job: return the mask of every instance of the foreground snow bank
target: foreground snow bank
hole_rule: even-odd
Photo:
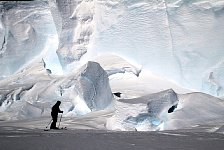
[[[98,63],[94,62],[89,62],[77,71],[66,76],[51,76],[44,67],[44,62],[40,62],[35,65],[34,64],[30,65],[36,67],[28,67],[23,70],[17,74],[0,82],[0,100],[1,104],[0,109],[1,113],[0,117],[5,120],[16,119],[23,119],[43,116],[50,115],[51,108],[57,100],[62,101],[61,109],[64,110],[66,116],[82,115],[91,112],[91,111],[104,109],[112,104],[113,98],[111,90],[109,84],[109,80],[107,74]]]
[[[116,111],[114,116],[109,119],[108,118],[108,123],[107,125],[108,129],[117,130],[136,130],[140,131],[149,130],[157,130],[161,127],[159,125],[163,123],[167,120],[168,112],[168,111],[172,106],[177,105],[178,101],[177,94],[171,89],[160,92],[152,94],[137,98],[131,99],[123,99],[119,100],[116,104]]]
[[[171,129],[191,128],[200,125],[214,125],[218,127],[219,127],[223,125],[224,119],[224,101],[218,98],[202,93],[188,93],[190,94],[188,94],[178,95],[179,101],[176,111],[168,116],[166,123],[164,125],[164,129],[168,130]]]
[[[107,124],[107,128],[111,130],[121,130],[125,131],[134,130],[141,131],[164,130],[170,130],[188,128],[193,128],[201,125],[206,126],[212,126],[216,128],[210,131],[216,131],[222,133],[222,127],[224,120],[223,116],[224,114],[223,106],[224,108],[224,101],[212,96],[202,93],[193,93],[178,95],[172,90],[166,90],[164,91],[132,99],[121,99],[117,101],[115,106],[116,110],[114,116],[108,119]]]

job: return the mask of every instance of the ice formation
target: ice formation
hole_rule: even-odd
[[[14,73],[21,68],[39,54],[50,44],[50,40],[52,40],[56,33],[55,25],[54,25],[50,10],[47,1],[43,1],[21,2],[12,1],[10,2],[1,2],[0,5],[0,56],[0,66],[1,70],[0,75],[1,77],[8,76]],[[50,51],[55,51],[58,45],[51,45],[52,46],[46,50]]]
[[[0,116],[1,120],[21,119],[45,116],[49,116],[50,108],[57,100],[62,100],[62,108],[67,117],[74,117],[105,109],[113,104],[113,97],[112,92],[122,93],[115,103],[115,111],[104,123],[107,129],[128,130],[152,130],[175,129],[203,124],[207,125],[212,123],[219,126],[223,121],[223,101],[216,97],[222,98],[224,94],[224,35],[224,0],[218,0],[87,0],[35,0],[22,2],[16,1],[0,2]],[[203,92],[216,96],[214,97],[201,93],[190,93],[192,91]],[[167,113],[171,108],[175,108],[172,113]],[[182,95],[185,92],[191,94]],[[171,88],[174,90],[166,90]]]
[[[132,73],[138,77],[141,72],[141,66],[134,64],[134,65],[130,63],[126,60],[116,55],[106,54],[102,55],[101,55],[95,58],[94,61],[98,62],[104,69],[107,72],[108,76],[119,73],[123,73],[127,72]]]
[[[79,95],[83,95],[83,98],[87,104],[88,107],[92,110],[98,110],[106,108],[111,102],[113,98],[113,96],[109,85],[109,81],[108,76],[107,74],[99,64],[95,62],[88,62],[87,65],[82,68],[80,72],[81,72],[80,76],[78,77],[78,81],[79,83],[77,87],[78,91]]]
[[[148,95],[145,96],[132,99],[121,99],[117,104],[116,112],[114,116],[113,117],[109,119],[107,126],[113,130],[135,130],[139,131],[144,130],[159,130],[161,124],[165,124],[163,123],[166,122],[168,115],[168,110],[173,106],[178,104],[178,101],[177,94],[171,89],[160,92]],[[114,120],[112,121],[117,123],[112,125],[111,126],[110,121],[110,120]],[[121,107],[119,106],[124,106],[122,105],[127,105],[130,107]],[[128,109],[128,111],[125,110]]]
[[[180,94],[178,95],[171,89],[164,91],[132,99],[121,99],[116,102],[115,106],[116,110],[113,116],[107,120],[107,128],[111,130],[136,131],[148,131],[167,130],[171,130],[196,127],[201,125],[206,126],[215,126],[218,132],[222,132],[224,118],[223,117],[224,112],[223,110],[224,104],[223,100],[216,98],[206,94],[200,93],[196,93]],[[168,113],[168,111],[172,106],[176,107],[172,113]]]
[[[44,67],[43,61],[36,63],[36,65],[32,64],[32,67],[28,67],[23,70],[17,74],[0,82],[0,99],[1,103],[0,110],[2,114],[0,119],[7,119],[5,120],[16,119],[23,119],[36,117],[45,116],[50,114],[50,110],[53,105],[57,100],[61,100],[63,104],[62,107],[64,111],[67,116],[83,115],[92,111],[105,109],[113,104],[113,98],[109,83],[108,77],[106,73],[98,63],[94,62],[89,62],[85,65],[79,70],[66,76],[61,77],[51,76]]]
[[[59,44],[57,52],[60,61],[63,67],[65,67],[69,64],[76,61],[79,61],[81,58],[87,51],[91,36],[93,34],[94,24],[92,24],[93,20],[94,11],[94,7],[95,1],[91,0],[91,1],[80,0],[60,1],[49,0],[49,4],[52,14],[57,30],[57,32],[59,36]]]
[[[1,77],[7,76],[13,73],[35,56],[39,54],[44,48],[57,53],[60,63],[64,69],[68,66],[72,64],[77,67],[76,63],[85,60],[85,63],[94,57],[98,54],[107,53],[114,53],[139,65],[146,70],[150,70],[156,74],[166,77],[174,81],[180,85],[193,90],[205,92],[217,96],[222,96],[224,91],[223,66],[224,15],[223,14],[224,2],[221,0],[210,1],[200,0],[193,1],[181,0],[158,0],[148,1],[142,0],[138,1],[120,0],[113,1],[81,0],[57,1],[51,0],[47,1],[41,1],[23,2],[1,2],[1,24],[0,28],[1,58]],[[215,84],[207,84],[211,71],[215,79]],[[51,36],[57,35],[58,41]],[[52,61],[45,60],[49,65]],[[52,39],[56,42],[49,43]],[[48,44],[53,44],[48,48]],[[17,47],[15,51],[14,47]]]
[[[177,110],[172,113],[168,115],[167,122],[166,121],[163,127],[167,130],[172,129],[172,130],[176,129],[185,128],[190,128],[195,126],[204,125],[214,125],[218,128],[223,126],[224,117],[223,119],[224,112],[223,109],[224,105],[223,100],[214,97],[203,93],[187,93],[189,94],[178,95],[178,97],[179,101],[176,109]]]

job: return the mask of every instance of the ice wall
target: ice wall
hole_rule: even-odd
[[[223,65],[224,53],[224,43],[222,42],[224,38],[223,34],[224,32],[224,0],[211,0],[209,1],[201,0],[199,1],[179,1],[175,2],[171,1],[167,1],[167,12],[169,24],[171,40],[172,42],[172,48],[176,61],[179,65],[179,69],[181,74],[181,80],[185,80],[183,84],[190,88],[194,88],[208,93],[217,96],[223,95],[224,81],[223,75],[224,75]],[[213,84],[209,76],[213,73]],[[205,85],[206,81],[211,83],[209,85]]]
[[[89,41],[90,43],[90,38],[93,32],[94,25],[92,24],[94,12],[94,5],[95,1],[93,0],[88,1],[84,0],[64,0],[66,1],[58,0],[49,0],[49,4],[52,13],[59,37],[59,45],[57,51],[58,56],[61,63],[64,69],[70,64],[73,62],[75,62],[79,61],[82,56],[87,52]]]
[[[56,34],[56,30],[47,1],[25,1],[21,2],[13,1],[5,1],[0,3],[0,69],[0,75],[1,77],[10,75],[14,73],[19,69],[25,64],[30,61],[44,50],[48,50],[50,51],[56,46],[52,45],[49,47],[48,43],[49,44],[53,44],[50,42]]]
[[[219,1],[187,0],[155,0],[151,1],[141,0],[125,0],[119,1],[98,1],[96,7],[98,12],[96,16],[96,29],[95,43],[93,47],[96,51],[103,52],[108,51],[116,53],[124,57],[134,61],[143,66],[143,69],[148,69],[155,73],[168,77],[181,85],[195,90],[207,92],[214,95],[219,96],[223,94],[223,69],[224,43],[222,42],[224,39],[224,1],[220,0]],[[213,72],[214,77],[217,85],[210,85],[210,87],[201,84],[208,82],[209,72]],[[212,88],[213,93],[209,91],[208,88]],[[218,87],[220,91],[214,92]],[[111,20],[108,18],[114,18]]]
[[[80,61],[83,64],[99,55],[103,53],[111,53],[120,56],[133,64],[141,65],[143,70],[149,70],[154,73],[174,81],[180,85],[196,91],[202,91],[217,96],[223,96],[224,90],[224,64],[223,60],[224,54],[223,47],[224,49],[224,1],[222,0],[116,0],[38,0],[30,2],[0,2],[1,11],[0,20],[0,56],[1,76],[6,76],[13,73],[35,56],[46,50],[52,51],[48,58],[57,51],[58,58],[64,69],[68,68],[68,73],[75,68]],[[58,65],[55,65],[56,59],[52,60],[46,60],[47,64],[58,67]],[[58,42],[52,42],[52,37],[58,37]]]
[[[150,1],[142,0],[93,0],[89,1],[81,0],[71,0],[67,1],[49,1],[60,39],[58,54],[61,63],[64,67],[74,62],[81,60],[82,56],[93,53],[93,55],[106,52],[115,53],[136,63],[142,65],[144,69],[148,69],[157,74],[167,77],[185,87],[198,91],[203,91],[218,96],[223,95],[223,55],[224,25],[224,0],[218,0],[209,1],[203,0],[155,0]],[[208,75],[213,71],[216,81],[215,87],[205,83],[209,82]]]

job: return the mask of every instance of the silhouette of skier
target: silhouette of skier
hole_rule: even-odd
[[[57,119],[58,117],[58,113],[63,113],[63,111],[61,111],[59,107],[61,103],[61,101],[57,101],[56,103],[52,108],[51,114],[53,122],[51,124],[50,129],[58,129],[56,126]]]

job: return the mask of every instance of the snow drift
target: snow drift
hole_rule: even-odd
[[[224,101],[220,99],[211,96],[203,93],[188,93],[190,94],[178,95],[179,101],[176,111],[175,111],[168,116],[167,121],[164,125],[164,129],[173,129],[188,128],[195,127],[199,125],[212,125],[218,128],[222,126],[223,126],[224,118],[223,119],[224,111],[223,109],[224,105]]]
[[[78,115],[82,115],[90,112],[96,110],[100,110],[105,109],[111,105],[112,105],[113,98],[109,83],[108,77],[106,73],[98,63],[93,62],[89,62],[85,65],[79,70],[67,76],[63,77],[55,77],[48,74],[46,70],[43,66],[44,62],[38,62],[37,64],[26,68],[19,73],[4,80],[1,80],[0,85],[1,85],[0,98],[1,105],[0,110],[2,114],[1,119],[5,120],[16,119],[23,119],[44,116],[49,116],[50,110],[54,103],[58,100],[62,101],[62,108],[67,116]]]
[[[224,114],[223,106],[224,108],[224,101],[206,94],[201,93],[197,93],[181,94],[178,95],[171,89],[160,92],[151,94],[145,96],[132,99],[121,99],[116,102],[115,106],[116,110],[114,116],[108,119],[107,124],[107,128],[112,130],[135,131],[140,131],[171,130],[189,128],[193,128],[199,126],[210,126],[210,131],[215,131],[213,128],[220,129],[216,131],[222,133],[223,124],[224,120],[223,116]],[[171,108],[175,108],[171,111],[170,110]]]
[[[132,99],[120,99],[117,103],[117,107],[115,115],[111,118],[109,119],[114,121],[111,122],[115,122],[116,122],[115,126],[114,123],[110,124],[110,120],[108,122],[107,126],[112,129],[128,130],[132,129],[137,130],[159,130],[159,125],[164,123],[164,121],[166,121],[168,114],[169,109],[173,106],[178,104],[178,101],[177,94],[171,89],[157,93],[148,95],[145,96]],[[125,108],[124,105],[128,105]]]

